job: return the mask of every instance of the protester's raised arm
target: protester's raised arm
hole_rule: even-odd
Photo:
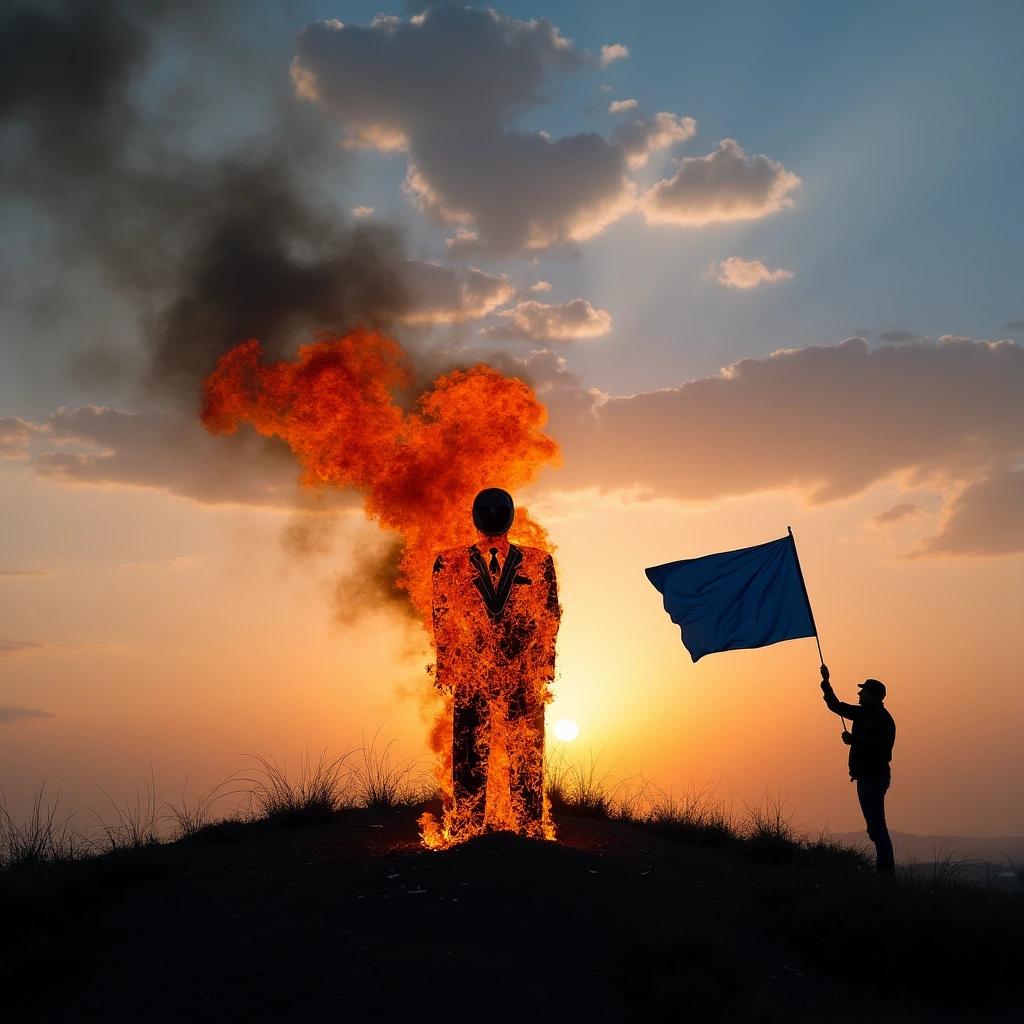
[[[829,710],[838,715],[852,720],[858,716],[860,711],[860,707],[841,702],[834,693],[830,681],[830,674],[827,666],[821,665],[821,681],[820,685],[823,693],[823,698]]]

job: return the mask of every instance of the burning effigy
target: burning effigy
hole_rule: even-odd
[[[510,829],[537,837],[554,836],[546,811],[544,788],[544,711],[554,674],[556,637],[560,615],[553,555],[535,547],[514,545],[507,539],[516,514],[511,496],[500,488],[487,488],[475,498],[471,514],[480,539],[475,544],[442,552],[434,562],[433,617],[437,683],[452,701],[452,794],[445,807],[445,830],[450,837],[478,834],[482,829]]]
[[[359,330],[343,335],[324,333],[298,350],[297,360],[263,363],[260,342],[247,340],[222,356],[204,385],[203,424],[213,433],[231,434],[243,423],[289,444],[301,467],[301,482],[313,488],[354,488],[363,495],[365,515],[404,540],[396,585],[407,593],[433,643],[437,657],[428,670],[443,699],[431,735],[443,805],[441,821],[427,814],[420,820],[425,844],[442,848],[493,828],[553,838],[543,792],[544,708],[551,695],[559,611],[551,546],[545,530],[520,506],[504,529],[492,535],[474,521],[473,502],[482,491],[501,489],[512,512],[510,494],[532,482],[541,468],[558,460],[558,444],[543,431],[548,413],[529,385],[483,364],[439,376],[407,412],[395,399],[411,382],[407,356],[394,340],[376,331]]]

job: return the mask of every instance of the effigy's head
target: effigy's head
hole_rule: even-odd
[[[474,523],[479,532],[487,536],[502,536],[508,532],[514,522],[515,508],[511,495],[501,488],[488,488],[481,491],[475,498],[472,511]]]

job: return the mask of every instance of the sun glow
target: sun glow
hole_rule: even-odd
[[[570,719],[561,719],[554,724],[553,731],[556,737],[563,742],[569,742],[577,738],[579,731],[576,722]]]

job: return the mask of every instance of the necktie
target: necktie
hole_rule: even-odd
[[[500,568],[497,556],[498,552],[498,548],[492,547],[489,551],[491,558],[489,565],[489,571],[493,574],[497,574],[500,572]]]

